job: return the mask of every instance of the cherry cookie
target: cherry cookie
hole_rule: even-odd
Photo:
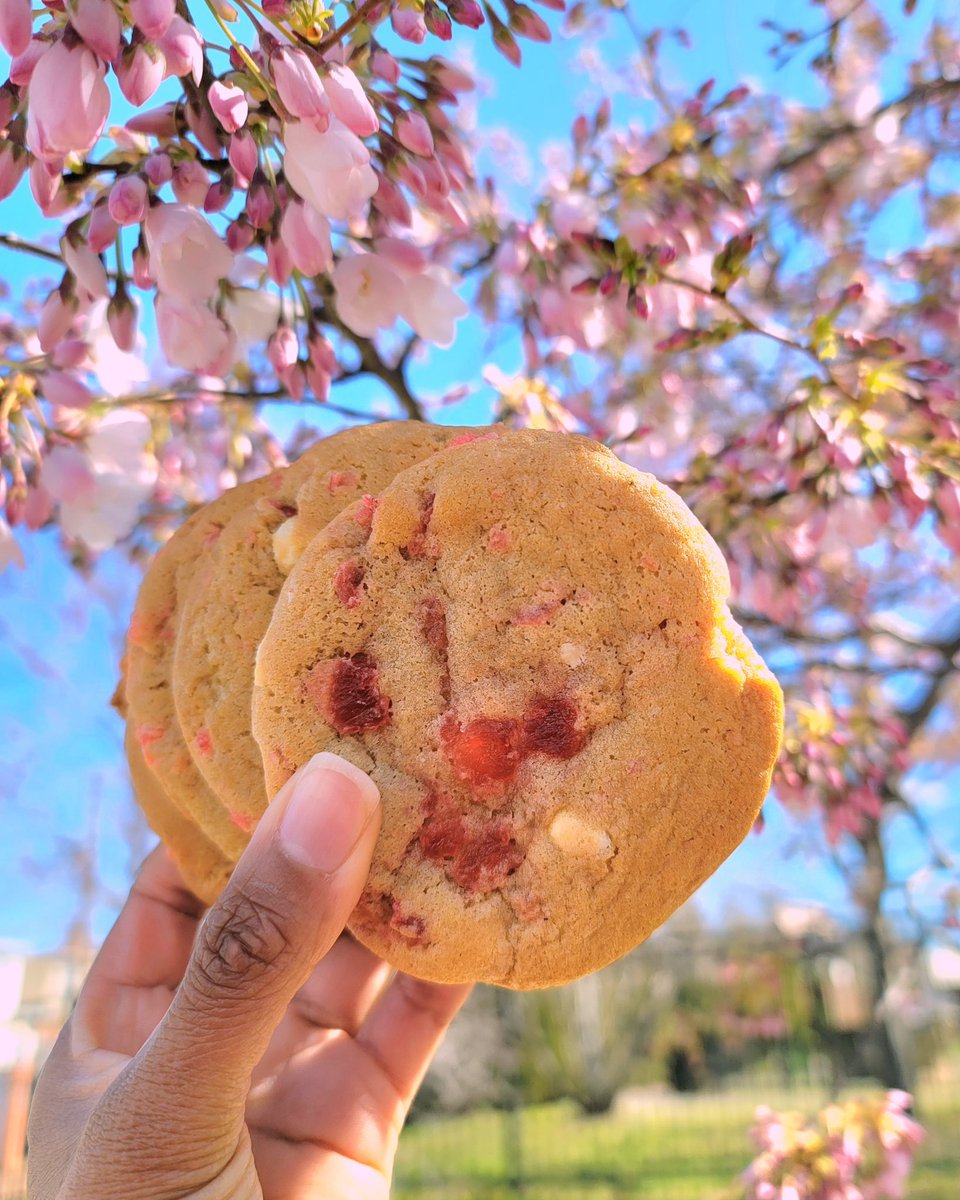
[[[562,983],[608,963],[644,939],[707,878],[749,831],[768,787],[782,732],[782,697],[778,685],[728,613],[729,575],[715,544],[677,496],[650,476],[636,473],[595,442],[570,435],[524,430],[489,433],[447,448],[403,472],[376,497],[364,497],[331,522],[305,549],[280,594],[257,657],[252,721],[271,795],[315,752],[331,749],[372,774],[383,795],[383,825],[367,887],[349,926],[356,937],[395,966],[423,978],[447,982],[480,980],[524,989]]]
[[[283,472],[276,472],[237,486],[195,512],[157,553],[146,572],[137,597],[128,631],[120,702],[143,760],[167,798],[182,815],[203,830],[207,837],[231,860],[236,862],[250,836],[237,825],[198,771],[177,721],[171,682],[172,668],[184,597],[196,574],[208,568],[210,554],[228,521],[242,509],[279,488]]]
[[[321,440],[281,473],[277,486],[236,511],[210,549],[204,569],[195,572],[181,604],[181,616],[172,669],[172,690],[178,720],[198,772],[241,830],[250,831],[268,803],[259,750],[249,730],[255,654],[290,564],[313,535],[349,504],[366,493],[379,491],[401,470],[424,459],[465,431],[411,421],[393,421],[351,428]]]

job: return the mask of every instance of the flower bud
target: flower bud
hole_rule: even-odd
[[[173,179],[173,165],[168,155],[161,152],[155,152],[147,157],[144,163],[144,172],[148,180],[156,187],[160,187]]]
[[[138,318],[136,307],[130,299],[122,283],[118,283],[116,290],[108,305],[107,314],[108,326],[117,348],[123,352],[129,353],[135,350]]]
[[[123,226],[141,223],[147,210],[149,197],[147,185],[143,178],[138,175],[127,175],[117,180],[111,189],[108,201],[109,213],[118,226]]]
[[[208,88],[208,99],[215,115],[226,132],[234,133],[240,129],[246,121],[249,109],[247,97],[240,88],[216,81]]]
[[[132,20],[146,38],[152,41],[157,41],[167,33],[175,14],[175,0],[130,0],[129,10]]]
[[[33,19],[31,0],[0,0],[0,43],[12,58],[25,52],[31,40]]]
[[[71,26],[89,48],[107,62],[114,62],[121,52],[122,22],[113,0],[69,0],[67,7]]]
[[[400,113],[395,122],[394,134],[398,141],[410,152],[423,157],[432,157],[434,152],[434,142],[430,127],[420,112],[414,111]]]
[[[163,79],[165,68],[164,56],[155,47],[142,43],[137,43],[124,49],[114,67],[121,92],[132,105],[138,108],[153,96]]]
[[[87,245],[94,255],[99,255],[114,244],[117,236],[118,226],[111,213],[108,203],[99,203],[92,209],[89,220],[87,239]]]

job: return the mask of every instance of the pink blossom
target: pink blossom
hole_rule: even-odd
[[[208,90],[208,98],[215,115],[227,133],[233,133],[240,129],[246,121],[249,109],[247,97],[240,88],[225,84],[218,80],[211,84]]]
[[[125,353],[132,353],[136,347],[138,318],[137,308],[129,298],[126,291],[119,288],[110,301],[107,310],[108,327],[118,349]]]
[[[4,519],[0,516],[0,573],[13,563],[21,569],[25,569],[25,560],[21,549],[10,527]]]
[[[163,54],[155,47],[142,43],[125,48],[114,67],[120,88],[126,99],[136,107],[143,105],[156,91],[165,76],[165,60]]]
[[[476,87],[475,80],[465,70],[441,56],[433,56],[433,73],[438,82],[447,90],[455,93],[470,91]]]
[[[585,193],[573,191],[563,194],[555,199],[552,206],[553,225],[560,237],[568,241],[574,233],[592,233],[596,228],[600,218],[599,208],[595,200]]]
[[[55,347],[68,333],[78,312],[77,301],[64,302],[60,288],[55,288],[49,295],[41,310],[38,325],[38,339],[44,353],[50,353]]]
[[[133,133],[145,133],[161,138],[171,138],[177,135],[177,105],[173,103],[167,103],[150,110],[136,114],[127,122],[125,128]]]
[[[203,205],[204,211],[211,214],[220,213],[229,203],[233,194],[233,189],[229,181],[225,177],[213,182],[208,190]]]
[[[281,324],[270,339],[267,348],[267,357],[278,376],[282,378],[285,373],[297,363],[299,355],[299,344],[296,332],[289,325]]]
[[[149,256],[145,249],[138,245],[134,250],[131,257],[132,273],[132,280],[135,286],[142,290],[151,290],[156,286],[156,282],[150,272],[149,263]]]
[[[426,37],[427,31],[422,11],[404,9],[394,6],[391,12],[391,22],[394,32],[401,38],[414,44],[419,45],[423,43]]]
[[[160,344],[167,361],[184,369],[211,374],[225,374],[231,363],[235,347],[235,338],[232,330],[205,305],[184,302],[175,297],[157,294],[155,309]]]
[[[404,280],[404,292],[400,307],[400,314],[420,337],[442,347],[449,347],[454,339],[456,322],[468,313],[468,307],[447,284],[425,272],[407,275]]]
[[[210,184],[209,176],[200,163],[193,159],[188,159],[177,164],[173,172],[172,187],[175,198],[182,204],[197,208],[203,206]]]
[[[9,141],[5,141],[0,144],[0,201],[4,200],[15,190],[27,169],[29,164],[29,159],[22,149]]]
[[[87,244],[80,242],[74,244],[69,237],[64,237],[61,242],[61,249],[64,262],[76,279],[78,284],[92,297],[106,297],[109,291],[106,271],[100,258]]]
[[[323,86],[331,108],[335,117],[358,137],[370,136],[379,129],[379,120],[360,82],[354,73],[346,66],[334,64],[324,78]]]
[[[276,205],[275,197],[264,172],[258,169],[254,176],[247,193],[245,208],[246,215],[251,224],[257,229],[264,230],[270,225]]]
[[[130,0],[130,15],[134,23],[148,40],[157,41],[167,33],[175,14],[175,0]]]
[[[118,230],[118,226],[110,213],[108,203],[98,202],[91,211],[87,233],[87,245],[94,254],[99,255],[115,243]]]
[[[378,50],[373,53],[370,62],[370,68],[372,75],[394,85],[398,83],[400,78],[400,66],[394,57],[384,50]]]
[[[291,115],[309,122],[320,132],[328,128],[331,105],[314,64],[304,51],[285,47],[271,57],[270,63],[275,83],[283,105]]]
[[[110,215],[119,227],[139,223],[144,219],[148,204],[148,189],[144,179],[137,175],[126,175],[117,180],[111,189],[108,201]]]
[[[314,331],[308,338],[308,359],[305,370],[307,383],[318,401],[323,402],[328,398],[332,378],[338,373],[338,366],[332,344],[318,331]]]
[[[62,40],[53,45],[37,62],[30,81],[27,126],[27,146],[40,159],[57,160],[72,152],[84,154],[93,148],[103,129],[110,109],[110,95],[104,80],[104,67],[94,53],[83,45],[68,49]]]
[[[165,34],[160,38],[157,44],[164,58],[166,77],[192,75],[195,85],[199,86],[202,78],[203,66],[203,38],[195,26],[178,15],[174,15]]]
[[[35,157],[29,168],[30,189],[37,204],[44,216],[51,217],[59,215],[65,210],[65,200],[61,190],[62,177],[59,166],[55,166]]]
[[[41,57],[46,53],[49,48],[48,42],[34,38],[29,43],[24,51],[12,58],[10,66],[10,82],[19,87],[23,87],[29,84],[34,70]]]
[[[161,152],[155,152],[146,158],[143,169],[147,178],[156,188],[171,181],[175,172],[169,155]]]
[[[228,275],[233,265],[233,255],[202,215],[194,209],[182,204],[155,205],[148,214],[145,225],[150,257],[150,270],[161,292],[187,303],[201,302],[212,295],[221,279]]]
[[[394,127],[394,134],[398,141],[410,152],[423,157],[431,157],[434,153],[434,141],[429,125],[421,113],[414,111],[405,111],[396,119]]]
[[[225,243],[234,254],[238,254],[248,249],[255,239],[256,232],[242,214],[229,224],[225,233]]]
[[[403,303],[405,282],[383,259],[374,254],[353,254],[343,256],[337,264],[331,276],[336,294],[337,314],[353,331],[363,337],[371,337],[380,329],[390,327],[397,318]]]
[[[271,279],[279,286],[284,286],[288,283],[292,273],[293,265],[288,248],[279,237],[269,237],[265,245],[268,273]]]
[[[378,211],[398,225],[406,227],[412,223],[412,213],[409,205],[399,187],[388,177],[381,175],[379,179],[379,184],[373,198],[373,203]]]
[[[62,371],[48,371],[42,376],[43,393],[48,402],[58,406],[81,409],[88,408],[95,398],[90,390],[75,376]]]
[[[306,277],[313,277],[329,270],[333,260],[329,221],[312,206],[298,201],[292,201],[287,204],[281,221],[280,236],[288,251],[293,267]]]
[[[71,26],[90,49],[108,62],[113,62],[119,55],[121,46],[122,26],[120,15],[113,0],[71,0],[68,6]]]
[[[396,269],[402,273],[421,273],[427,268],[429,261],[424,251],[409,241],[391,236],[376,238],[374,245],[375,252],[386,260]]]
[[[55,446],[43,462],[43,483],[52,498],[60,503],[60,526],[66,536],[80,541],[93,551],[105,550],[130,533],[137,521],[141,504],[151,493],[157,477],[157,460],[147,448],[152,433],[149,420],[142,412],[121,408],[106,414],[93,428],[82,448]]]
[[[257,169],[258,161],[258,153],[257,144],[251,132],[244,129],[232,135],[228,148],[228,159],[236,174],[239,186],[248,187]]]
[[[334,120],[328,132],[322,133],[304,122],[284,127],[285,156],[284,169],[287,180],[299,195],[326,217],[337,220],[345,220],[360,213],[377,188],[377,176],[370,165],[369,154],[364,144],[349,130]]]
[[[33,18],[31,0],[0,0],[0,43],[11,57],[23,54],[31,40]]]
[[[78,337],[64,339],[56,344],[50,354],[50,359],[54,366],[61,369],[69,369],[78,367],[87,360],[89,348],[87,342]]]

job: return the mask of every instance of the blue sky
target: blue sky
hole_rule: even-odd
[[[95,843],[106,891],[91,909],[94,932],[101,936],[130,877],[131,863],[146,843],[128,847],[133,817],[120,746],[121,726],[108,704],[116,680],[120,642],[137,580],[119,557],[107,554],[89,582],[66,566],[52,536],[42,535],[23,540],[29,569],[0,575],[0,719],[4,733],[0,763],[0,939],[15,939],[43,949],[58,944],[77,911],[77,882],[64,872],[64,839]],[[538,154],[549,142],[566,141],[581,96],[592,94],[590,81],[576,70],[577,38],[545,47],[524,42],[525,69],[515,72],[489,47],[486,33],[461,38],[490,82],[479,100],[479,127],[507,126],[527,144],[532,168],[530,183],[511,185],[519,214],[524,193],[543,179]],[[804,101],[815,99],[816,84],[801,62],[775,72],[766,53],[770,36],[757,30],[761,18],[780,16],[785,6],[765,0],[683,0],[669,7],[669,25],[683,24],[694,38],[691,50],[667,47],[669,74],[695,87],[712,76],[719,92],[750,78]],[[766,833],[751,838],[701,891],[697,902],[708,917],[718,918],[733,911],[763,913],[775,896],[818,900],[835,913],[845,908],[845,891],[834,873],[821,865],[818,837],[770,804]],[[451,351],[432,351],[411,369],[415,390],[438,395],[453,382],[478,379],[481,366],[493,360],[508,372],[520,363],[517,344],[508,338],[491,350],[479,322],[466,321]],[[45,233],[24,186],[0,207],[0,228],[33,238]],[[910,55],[918,32],[954,7],[949,0],[920,0],[915,16],[899,30],[899,55]],[[17,293],[45,274],[35,260],[0,250],[0,268],[9,287]],[[482,421],[491,399],[483,390],[470,401],[444,414],[450,423]],[[389,401],[367,381],[337,393],[343,403]],[[642,121],[649,116],[643,104],[622,93],[615,100],[615,119]],[[788,6],[792,18],[812,28],[823,21],[823,12],[797,2]],[[634,2],[637,23],[644,31],[663,21],[647,15],[665,7]],[[278,406],[270,418],[283,433],[304,413]],[[617,17],[609,43],[622,45],[627,32]],[[912,855],[911,835],[904,829],[897,839],[903,856]],[[892,0],[883,7],[893,20],[903,5]],[[329,416],[318,421],[323,430],[335,427]]]

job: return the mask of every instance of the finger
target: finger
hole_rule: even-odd
[[[385,991],[360,1029],[356,1041],[378,1065],[395,1089],[406,1109],[412,1101],[427,1069],[449,1025],[469,995],[472,984],[450,985],[425,982],[400,972]]]
[[[469,993],[470,987],[430,984],[399,974],[378,1001],[355,1039],[335,1030],[318,1035],[316,1042],[294,1056],[275,1081],[251,1091],[246,1114],[251,1130],[262,1135],[328,1148],[382,1169],[389,1167],[402,1123],[422,1078],[450,1023]]]
[[[326,1030],[341,1030],[352,1036],[358,1029],[392,974],[392,968],[344,932],[331,950],[321,961],[295,997],[253,1074],[254,1084],[270,1077],[294,1055],[318,1041]]]
[[[124,1104],[128,1114],[142,1108],[142,1116],[166,1111],[179,1136],[187,1129],[195,1146],[223,1131],[225,1119],[241,1118],[252,1071],[289,1004],[319,960],[336,941],[363,888],[379,827],[380,809],[378,789],[362,771],[332,754],[315,756],[280,792],[257,828],[226,889],[202,923],[182,983],[165,1018],[139,1057],[125,1089]]]
[[[146,858],[122,910],[92,966],[78,998],[73,1020],[73,1049],[79,1053],[98,1048],[130,1055],[135,1054],[162,1018],[185,971],[205,906],[187,890],[175,864],[161,845]]]

